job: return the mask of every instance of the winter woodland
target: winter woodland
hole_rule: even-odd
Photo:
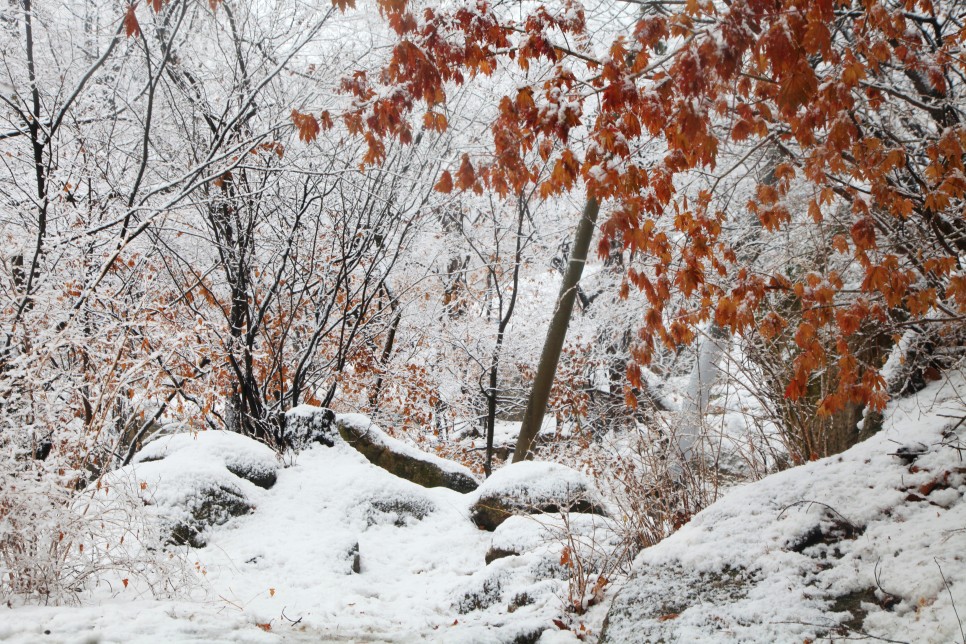
[[[0,641],[295,641],[586,642],[966,641],[966,370],[966,6],[956,0],[639,0],[516,2],[473,0],[69,0],[8,0],[0,9],[0,600]]]

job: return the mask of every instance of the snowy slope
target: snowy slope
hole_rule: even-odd
[[[907,399],[890,404],[882,432],[842,454],[783,472],[736,490],[698,515],[676,534],[638,555],[635,576],[618,596],[608,616],[607,642],[798,642],[828,638],[885,638],[889,641],[924,642],[966,641],[959,618],[966,616],[966,463],[963,459],[966,429],[966,380],[961,372]],[[895,453],[927,450],[911,464]]]
[[[569,588],[562,563],[563,525],[552,517],[514,518],[493,533],[478,530],[469,519],[470,505],[479,494],[464,495],[444,488],[423,488],[374,466],[345,443],[302,451],[269,489],[248,485],[244,491],[255,510],[206,531],[207,548],[183,550],[196,582],[184,586],[181,600],[152,600],[137,583],[126,587],[109,577],[78,607],[21,607],[0,610],[0,642],[357,642],[556,643],[577,641],[573,632],[558,629],[555,619],[576,629],[581,621],[597,633],[604,605],[580,619],[564,611]],[[635,576],[616,597],[608,618],[607,642],[779,642],[868,637],[910,642],[963,642],[956,610],[966,616],[966,465],[962,457],[966,424],[953,427],[966,413],[966,377],[960,374],[890,406],[882,433],[841,455],[799,467],[737,489],[700,514],[676,534],[638,556]],[[587,516],[569,526],[596,547],[620,548],[605,520]],[[145,454],[177,453],[176,445],[160,443]],[[895,455],[905,449],[925,452],[912,462]],[[154,474],[164,460],[134,465]],[[220,450],[217,461],[226,461],[239,450]],[[484,563],[496,550],[503,557]]]

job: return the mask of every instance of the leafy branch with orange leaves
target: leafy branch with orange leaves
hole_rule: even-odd
[[[377,162],[384,139],[411,140],[414,119],[442,128],[435,115],[452,88],[498,70],[516,70],[525,80],[499,100],[489,156],[463,156],[457,171],[443,174],[436,189],[487,190],[505,197],[535,183],[544,198],[580,189],[605,211],[598,248],[605,255],[616,241],[631,261],[626,280],[644,295],[645,309],[628,376],[639,387],[638,373],[663,346],[669,350],[692,341],[699,326],[711,322],[739,335],[769,338],[791,326],[794,344],[785,396],[792,401],[805,396],[813,379],[834,365],[835,385],[823,394],[817,413],[830,415],[853,403],[881,410],[887,399],[887,385],[877,362],[860,360],[848,342],[870,321],[891,333],[908,325],[961,326],[966,315],[966,247],[963,86],[966,72],[964,9],[956,3],[925,0],[892,0],[858,3],[829,0],[741,0],[724,5],[696,0],[637,14],[602,47],[583,4],[573,1],[529,6],[529,16],[485,0],[442,6],[405,0],[380,0],[378,8],[398,38],[391,60],[377,79],[360,72],[343,84],[356,103],[343,117],[349,129],[369,140],[368,162]],[[774,240],[803,214],[828,240],[828,252],[842,268],[792,275],[744,264],[724,232],[748,212]],[[770,181],[759,181],[743,208],[730,205],[711,185],[690,194],[679,187],[697,172],[712,173],[731,150],[767,141],[779,155]],[[777,293],[795,302],[784,314],[769,303]],[[654,139],[664,147],[657,157],[640,153]],[[546,163],[553,169],[546,178],[538,170]],[[807,193],[804,205],[792,196]]]

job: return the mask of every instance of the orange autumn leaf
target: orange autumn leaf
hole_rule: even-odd
[[[291,118],[296,129],[300,140],[306,143],[310,143],[316,139],[321,129],[319,122],[313,115],[301,113],[294,109],[291,111]]]
[[[453,182],[452,177],[449,171],[444,171],[434,187],[436,191],[447,194],[453,190]]]
[[[468,154],[464,154],[459,168],[456,175],[456,187],[462,190],[467,190],[473,187],[476,180],[476,173],[470,160]]]
[[[137,3],[128,4],[124,19],[124,26],[126,37],[139,37],[141,34],[141,30],[135,12],[135,10]]]

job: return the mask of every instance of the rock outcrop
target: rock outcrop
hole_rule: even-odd
[[[468,468],[453,462],[419,450],[389,436],[378,427],[366,416],[356,414],[336,415],[335,427],[342,439],[357,450],[371,462],[395,475],[425,487],[445,487],[461,493],[468,493],[477,489],[479,483]]]

